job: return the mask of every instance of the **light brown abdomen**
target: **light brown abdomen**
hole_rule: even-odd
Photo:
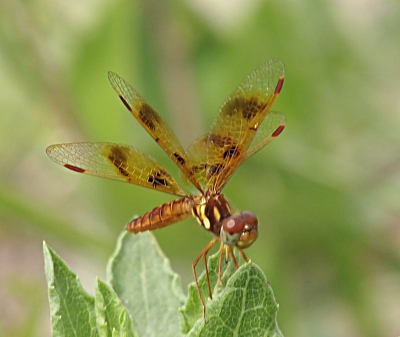
[[[143,215],[133,220],[127,225],[126,229],[129,231],[134,233],[161,228],[175,223],[187,218],[192,215],[191,210],[193,206],[193,198],[188,197],[184,197],[184,198],[171,201],[157,207]]]

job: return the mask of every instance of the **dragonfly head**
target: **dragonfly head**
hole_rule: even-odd
[[[231,216],[222,220],[222,223],[220,233],[220,237],[223,243],[230,246],[236,246],[242,249],[249,247],[257,238],[258,234],[258,220],[256,216],[252,213],[248,211],[245,211],[238,215]]]

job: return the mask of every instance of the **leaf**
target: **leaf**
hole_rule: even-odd
[[[183,333],[188,333],[193,326],[199,319],[203,317],[203,308],[201,304],[195,282],[192,282],[188,288],[188,298],[186,304],[180,310],[182,330]],[[217,273],[219,252],[218,252],[208,258],[208,266],[210,281],[211,285],[215,285],[213,292],[213,298],[220,292],[221,288],[218,282],[218,277]],[[210,299],[206,275],[204,270],[198,278],[200,291],[205,302]],[[229,278],[236,270],[231,259],[225,267],[222,276],[223,283],[226,284],[226,282]]]
[[[258,336],[277,337],[283,337],[277,323],[277,315],[278,305],[275,300],[272,289],[268,283],[266,277],[258,266],[251,262],[245,263],[226,281],[234,268],[231,261],[226,268],[223,278],[223,285],[216,284],[213,294],[213,300],[208,300],[206,306],[206,314],[207,324],[205,324],[203,317],[200,317],[192,326],[187,336],[239,336],[254,337]],[[189,297],[185,306],[181,311],[181,318],[183,323],[183,327],[187,329],[193,321],[198,310],[194,304],[198,302],[198,296],[196,291],[193,291],[193,285],[189,286]],[[218,260],[218,253],[209,258],[209,266],[210,278],[215,280],[217,271],[216,265]],[[204,292],[205,273],[198,279]]]
[[[133,330],[131,320],[126,310],[122,305],[115,292],[104,282],[98,279],[97,284],[95,298],[95,304],[97,325],[100,336],[119,337],[137,337],[137,334]]]
[[[137,334],[133,331],[131,320],[126,310],[122,305],[114,291],[101,280],[97,281],[96,293],[95,297],[88,295],[82,287],[78,277],[72,272],[55,252],[44,243],[43,250],[44,248],[45,265],[49,294],[50,309],[53,332],[53,336],[61,336],[65,337],[74,336],[125,337],[137,337]]]
[[[94,299],[85,292],[81,285],[78,277],[73,273],[69,269],[66,265],[45,242],[43,246],[45,262],[45,269],[47,281],[50,306],[50,311],[53,334],[54,337],[85,336],[99,336],[96,326],[96,320],[94,310]]]
[[[171,336],[175,337],[181,335],[179,318],[177,314],[179,307],[184,303],[184,296],[182,292],[179,276],[172,272],[169,262],[162,253],[152,234],[147,232],[134,235],[124,232],[119,238],[116,250],[110,260],[108,267],[108,278],[110,283],[120,299],[129,312],[136,330],[139,336]]]
[[[181,336],[181,331],[189,336],[274,336],[283,337],[278,327],[276,320],[278,306],[275,301],[272,290],[260,268],[251,262],[246,263],[236,270],[231,261],[224,267],[221,286],[218,281],[217,275],[218,253],[208,259],[211,284],[215,284],[213,291],[213,299],[208,299],[207,279],[204,271],[199,278],[200,291],[206,302],[206,313],[207,323],[204,322],[202,306],[194,283],[189,286],[189,296],[184,307],[180,309],[182,327],[180,331],[177,310],[183,303],[183,296],[180,286],[179,277],[171,271],[168,260],[164,257],[151,233],[132,235],[124,232],[119,238],[116,250],[109,262],[108,275],[114,290],[101,280],[97,281],[95,297],[89,296],[83,289],[77,276],[69,270],[65,263],[44,243],[44,249],[46,276],[48,284],[53,336],[97,336],[101,337],[174,336]],[[132,321],[138,333],[134,332]]]

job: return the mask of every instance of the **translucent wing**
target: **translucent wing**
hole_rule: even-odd
[[[174,179],[170,175],[156,160],[127,145],[108,143],[83,143],[72,143],[52,145],[46,149],[48,156],[57,163],[67,168],[77,172],[121,181],[153,189],[175,195],[184,196],[185,194]]]
[[[286,124],[286,117],[282,113],[275,111],[270,111],[266,117],[263,123],[257,132],[251,144],[249,149],[245,155],[243,159],[246,160],[252,156],[273,140],[278,136],[279,136],[284,129]]]
[[[187,178],[202,192],[203,191],[192,171],[189,161],[183,148],[179,141],[169,126],[162,118],[140,95],[134,88],[116,73],[109,72],[108,77],[111,84],[125,106],[158,144],[176,164]]]
[[[267,129],[272,130],[268,137],[272,137],[267,141],[262,140],[253,146],[250,150],[251,155],[255,153],[275,137],[274,132],[279,134],[278,129],[284,127],[281,116],[273,112],[269,118],[270,109],[277,98],[282,87],[284,79],[284,65],[280,60],[272,59],[263,64],[249,75],[227,99],[219,110],[213,122],[210,132],[196,140],[188,149],[187,154],[192,166],[193,172],[203,188],[220,191],[240,164],[246,159],[246,154],[265,118],[268,125]]]

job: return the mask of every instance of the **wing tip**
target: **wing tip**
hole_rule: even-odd
[[[277,129],[271,134],[271,137],[275,137],[274,138],[280,135],[284,129],[285,128],[285,124],[280,124],[282,125],[279,125]]]

